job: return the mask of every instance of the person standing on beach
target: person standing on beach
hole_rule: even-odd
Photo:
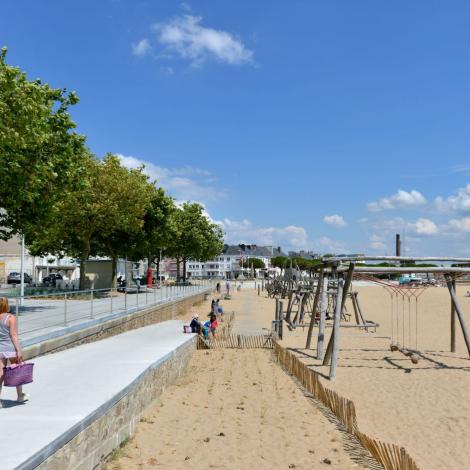
[[[3,297],[0,300],[0,394],[3,383],[3,369],[8,363],[13,364],[17,363],[18,364],[23,362],[22,354],[18,338],[17,329],[17,321],[15,316],[9,313],[9,304],[7,298]],[[17,386],[17,401],[22,403],[28,400],[28,396],[22,392],[22,386]],[[2,407],[1,400],[0,402],[0,408]]]
[[[216,291],[219,295],[221,290],[220,286],[220,282],[217,282],[216,287]]]

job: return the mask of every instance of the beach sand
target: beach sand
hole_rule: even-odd
[[[450,297],[446,287],[429,287],[419,296],[417,348],[421,353],[419,363],[415,365],[400,352],[391,352],[390,346],[392,331],[390,294],[380,286],[356,286],[364,317],[381,324],[376,333],[369,333],[355,329],[342,329],[340,335],[340,350],[336,381],[323,380],[323,384],[354,402],[356,406],[359,428],[372,437],[405,447],[422,469],[465,469],[470,467],[470,362],[458,321],[456,327],[456,353],[450,353]],[[327,376],[330,368],[321,366],[315,358],[317,329],[315,329],[311,350],[305,351],[306,329],[297,329],[291,332],[284,328],[286,333],[282,345],[298,349],[298,356],[317,371]],[[403,342],[402,306],[399,302],[400,319],[398,340],[401,344],[412,348],[416,347],[415,300],[411,297],[411,330],[408,312],[408,297],[405,303],[405,338]],[[464,297],[469,285],[457,285],[458,300],[464,312],[466,323],[470,328],[470,298]],[[274,313],[274,301],[266,299],[267,307],[257,309],[265,312],[266,322],[272,320]],[[348,300],[347,307],[349,314],[354,311]],[[325,334],[327,343],[332,328]],[[396,325],[393,332],[396,338]]]
[[[217,350],[195,352],[187,372],[179,382],[168,388],[144,416],[137,428],[135,437],[106,465],[107,470],[150,468],[191,469],[243,469],[247,468],[268,469],[318,469],[327,467],[337,469],[361,468],[344,449],[348,441],[348,435],[339,431],[304,394],[299,387],[277,364],[272,362],[272,353],[267,350]]]
[[[339,445],[341,438],[328,422],[321,423],[321,416],[282,370],[270,362],[268,351],[224,350],[204,355],[203,351],[197,352],[185,379],[164,394],[148,416],[155,424],[142,423],[135,440],[124,451],[130,456],[121,468],[136,468],[154,458],[170,468],[207,468],[211,465],[221,465],[213,468],[244,468],[253,464],[261,468],[288,468],[289,463],[299,468],[323,468],[322,458],[341,459],[332,468],[354,468],[355,463],[343,454],[344,445]],[[342,328],[340,335],[340,350],[336,381],[322,379],[322,383],[355,403],[359,428],[371,437],[405,447],[422,469],[470,469],[470,362],[457,320],[457,351],[450,354],[450,302],[448,289],[435,287],[425,290],[419,298],[418,349],[421,353],[420,362],[415,366],[401,352],[390,352],[391,322],[389,292],[378,286],[364,286],[355,284],[354,290],[358,291],[364,317],[381,324],[376,333]],[[232,332],[242,334],[259,334],[270,330],[275,306],[273,299],[268,299],[264,291],[258,296],[255,289],[246,287],[240,292],[235,292],[231,300],[221,302],[226,312],[234,311],[237,317]],[[329,368],[321,366],[315,358],[317,328],[314,332],[311,351],[304,350],[307,330],[299,328],[291,332],[285,328],[283,346],[295,348],[299,356],[314,369],[327,376]],[[405,302],[405,343],[400,335],[400,344],[415,347],[414,312],[409,336],[408,306]],[[457,292],[467,323],[470,328],[470,299],[463,295],[470,287],[457,285]],[[209,311],[209,301],[192,309],[205,317]],[[217,413],[211,413],[205,408],[211,400],[207,390],[211,390]],[[308,416],[299,411],[308,408]],[[223,438],[216,436],[220,432],[227,434]],[[261,416],[264,409],[266,414],[264,423]],[[323,439],[325,433],[335,437]],[[236,406],[246,407],[242,413]],[[307,431],[295,432],[305,426]],[[353,312],[348,300],[348,312]],[[332,329],[327,329],[327,340]]]
[[[239,469],[246,468],[269,469],[276,468],[317,469],[332,468],[336,469],[377,468],[376,463],[343,428],[329,411],[306,395],[299,385],[274,362],[272,352],[268,350],[226,350],[196,351],[183,378],[166,390],[147,411],[138,426],[134,437],[105,464],[106,470],[116,470],[149,468],[194,469]],[[235,312],[237,317],[232,332],[242,334],[266,333],[266,325],[270,326],[270,312],[273,300],[257,296],[254,289],[246,289],[235,293],[230,301],[221,301],[226,312]],[[188,323],[192,313],[198,313],[201,319],[205,319],[210,309],[210,299],[191,310],[184,318]]]

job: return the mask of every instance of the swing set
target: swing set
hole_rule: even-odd
[[[470,274],[470,268],[457,265],[434,267],[419,266],[405,267],[401,264],[420,261],[455,263],[470,263],[470,259],[428,257],[424,258],[395,256],[391,257],[352,256],[354,257],[331,257],[322,259],[322,263],[314,268],[309,280],[302,279],[302,285],[290,285],[287,291],[288,302],[286,316],[282,312],[282,302],[276,300],[276,311],[275,326],[285,321],[289,329],[305,326],[304,319],[308,313],[310,317],[306,345],[306,349],[310,349],[314,326],[318,327],[317,346],[317,359],[322,360],[322,365],[330,365],[329,379],[335,379],[339,350],[339,334],[341,328],[359,328],[367,331],[380,325],[364,318],[359,302],[358,293],[351,289],[353,280],[371,282],[381,286],[388,292],[390,299],[390,318],[391,324],[390,349],[404,354],[416,365],[419,361],[419,334],[421,317],[420,308],[420,296],[434,284],[414,282],[402,283],[392,279],[400,275],[414,276],[418,274],[441,276],[447,287],[451,298],[450,333],[451,339],[450,350],[455,353],[456,323],[458,318],[469,356],[470,358],[470,336],[460,307],[458,303],[455,290],[457,278]],[[398,263],[393,267],[356,265],[367,261],[386,261]],[[348,297],[352,302],[356,324],[349,323],[350,317],[345,308],[345,304]],[[333,329],[324,353],[325,331],[327,327]],[[282,327],[278,328],[278,333],[282,333]],[[334,324],[325,322],[332,319]],[[383,279],[385,274],[389,279]]]

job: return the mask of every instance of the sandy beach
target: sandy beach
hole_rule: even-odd
[[[149,413],[148,419],[155,424],[142,423],[134,440],[126,447],[120,459],[109,464],[108,469],[145,467],[152,458],[170,468],[243,468],[254,463],[261,468],[267,468],[275,462],[284,468],[323,468],[322,459],[327,458],[336,463],[331,468],[352,468],[357,465],[345,451],[340,432],[303,395],[288,375],[272,362],[269,351],[224,350],[206,353],[198,351],[184,380],[166,391]],[[470,404],[467,400],[470,388],[470,364],[460,330],[457,324],[457,353],[450,353],[450,299],[446,288],[428,288],[418,299],[418,349],[421,353],[419,363],[415,365],[401,353],[389,351],[392,328],[389,293],[381,287],[356,285],[365,318],[376,321],[380,326],[375,333],[354,329],[342,329],[337,379],[332,383],[325,378],[322,383],[355,403],[360,429],[372,437],[405,447],[422,469],[466,469],[470,460]],[[268,299],[264,291],[259,297],[254,288],[245,288],[229,301],[222,301],[225,311],[237,313],[233,333],[257,334],[269,330],[274,314],[274,299]],[[295,349],[307,364],[326,376],[329,368],[321,366],[316,359],[316,328],[311,350],[305,350],[306,330],[299,328],[291,332],[285,328],[284,346]],[[457,291],[466,319],[470,325],[470,299],[464,296],[468,286],[458,286]],[[405,345],[415,346],[416,331],[409,335],[405,328]],[[202,316],[208,315],[209,301],[194,308]],[[208,417],[211,401],[218,411]],[[208,461],[214,451],[219,456],[216,461]],[[216,435],[221,432],[227,435],[222,438]],[[301,410],[308,409],[308,416]]]
[[[304,469],[323,468],[346,469],[363,467],[343,448],[347,444],[351,445],[347,435],[339,430],[304,394],[298,386],[272,359],[272,352],[264,350],[218,350],[209,352],[197,351],[193,357],[186,375],[177,383],[166,390],[141,420],[135,436],[105,468],[112,470],[149,468],[196,469],[286,468]]]
[[[378,322],[380,326],[375,334],[346,328],[341,330],[339,360],[336,379],[333,383],[325,379],[324,384],[355,403],[360,429],[370,436],[405,447],[422,469],[464,469],[470,466],[470,404],[468,400],[470,389],[470,362],[458,321],[456,329],[456,353],[450,353],[450,300],[448,290],[444,287],[427,289],[420,295],[418,303],[418,331],[416,336],[414,298],[411,305],[411,323],[408,317],[408,298],[405,304],[405,340],[402,336],[401,303],[398,340],[403,345],[414,348],[416,339],[420,357],[419,363],[415,365],[405,355],[390,350],[392,330],[390,295],[384,288],[376,286],[355,286],[366,319]],[[290,332],[286,329],[286,334],[282,345],[296,348],[300,357],[318,372],[328,375],[329,368],[321,366],[316,359],[316,329],[311,351],[305,350],[306,331],[300,329]],[[465,297],[468,286],[462,285],[457,287],[458,300],[464,312],[466,323],[470,326],[470,298]],[[274,306],[266,305],[266,321],[271,318]],[[353,312],[352,306],[347,302],[348,311]],[[396,325],[393,336],[397,336]]]

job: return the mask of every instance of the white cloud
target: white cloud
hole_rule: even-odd
[[[413,228],[416,233],[422,235],[433,235],[437,233],[438,232],[438,228],[437,226],[432,220],[424,218],[418,218],[412,225]]]
[[[304,248],[308,245],[308,236],[305,228],[298,226],[291,225],[283,227],[267,227],[257,226],[247,219],[240,221],[233,220],[228,218],[225,218],[218,222],[226,233],[226,242],[235,244],[242,243],[254,243],[260,245],[276,246],[281,246],[284,250]]]
[[[332,215],[323,217],[323,221],[327,224],[335,227],[340,228],[347,226],[347,224],[343,217],[343,216],[336,214]]]
[[[370,245],[369,243],[370,248],[374,249],[375,250],[386,250],[387,246],[384,242],[383,238],[382,237],[375,234],[372,234],[370,238]]]
[[[331,252],[335,254],[339,254],[343,253],[347,251],[345,244],[343,242],[334,240],[326,236],[322,236],[313,244],[317,247],[319,252]]]
[[[447,227],[446,227],[448,231],[453,232],[451,231],[462,232],[466,233],[470,232],[470,217],[464,217],[460,219],[453,219],[449,220]]]
[[[151,50],[152,49],[150,43],[148,39],[141,39],[137,44],[133,44],[132,47],[132,51],[133,55],[140,57],[142,57],[148,54]]]
[[[451,171],[454,173],[462,173],[468,176],[470,176],[470,165],[468,164],[459,164],[461,165],[456,165],[453,167]]]
[[[470,212],[470,184],[468,184],[464,187],[458,189],[456,194],[445,198],[440,196],[435,199],[434,203],[437,209],[442,212],[455,212],[466,213]]]
[[[368,203],[367,207],[370,212],[376,212],[384,210],[407,207],[414,207],[425,204],[426,200],[422,194],[416,190],[412,190],[409,192],[399,189],[395,194],[389,197],[385,197],[380,199],[379,201]]]
[[[143,165],[145,166],[145,172],[152,179],[157,181],[158,186],[162,186],[169,194],[179,200],[203,201],[214,200],[226,196],[226,190],[215,183],[216,179],[211,173],[205,170],[188,166],[181,168],[169,168],[161,167],[150,162],[144,161],[134,157],[117,154],[123,165],[129,168],[137,168]]]
[[[157,40],[165,49],[165,53],[178,56],[181,58],[190,60],[193,66],[198,66],[202,64],[210,58],[214,58],[219,61],[234,65],[252,62],[253,52],[246,47],[241,40],[237,39],[231,34],[225,31],[206,27],[201,25],[202,17],[189,15],[186,15],[176,18],[165,23],[158,23],[153,25],[153,29],[157,34]]]
[[[190,12],[192,9],[190,4],[186,2],[181,2],[179,6],[183,11]]]

